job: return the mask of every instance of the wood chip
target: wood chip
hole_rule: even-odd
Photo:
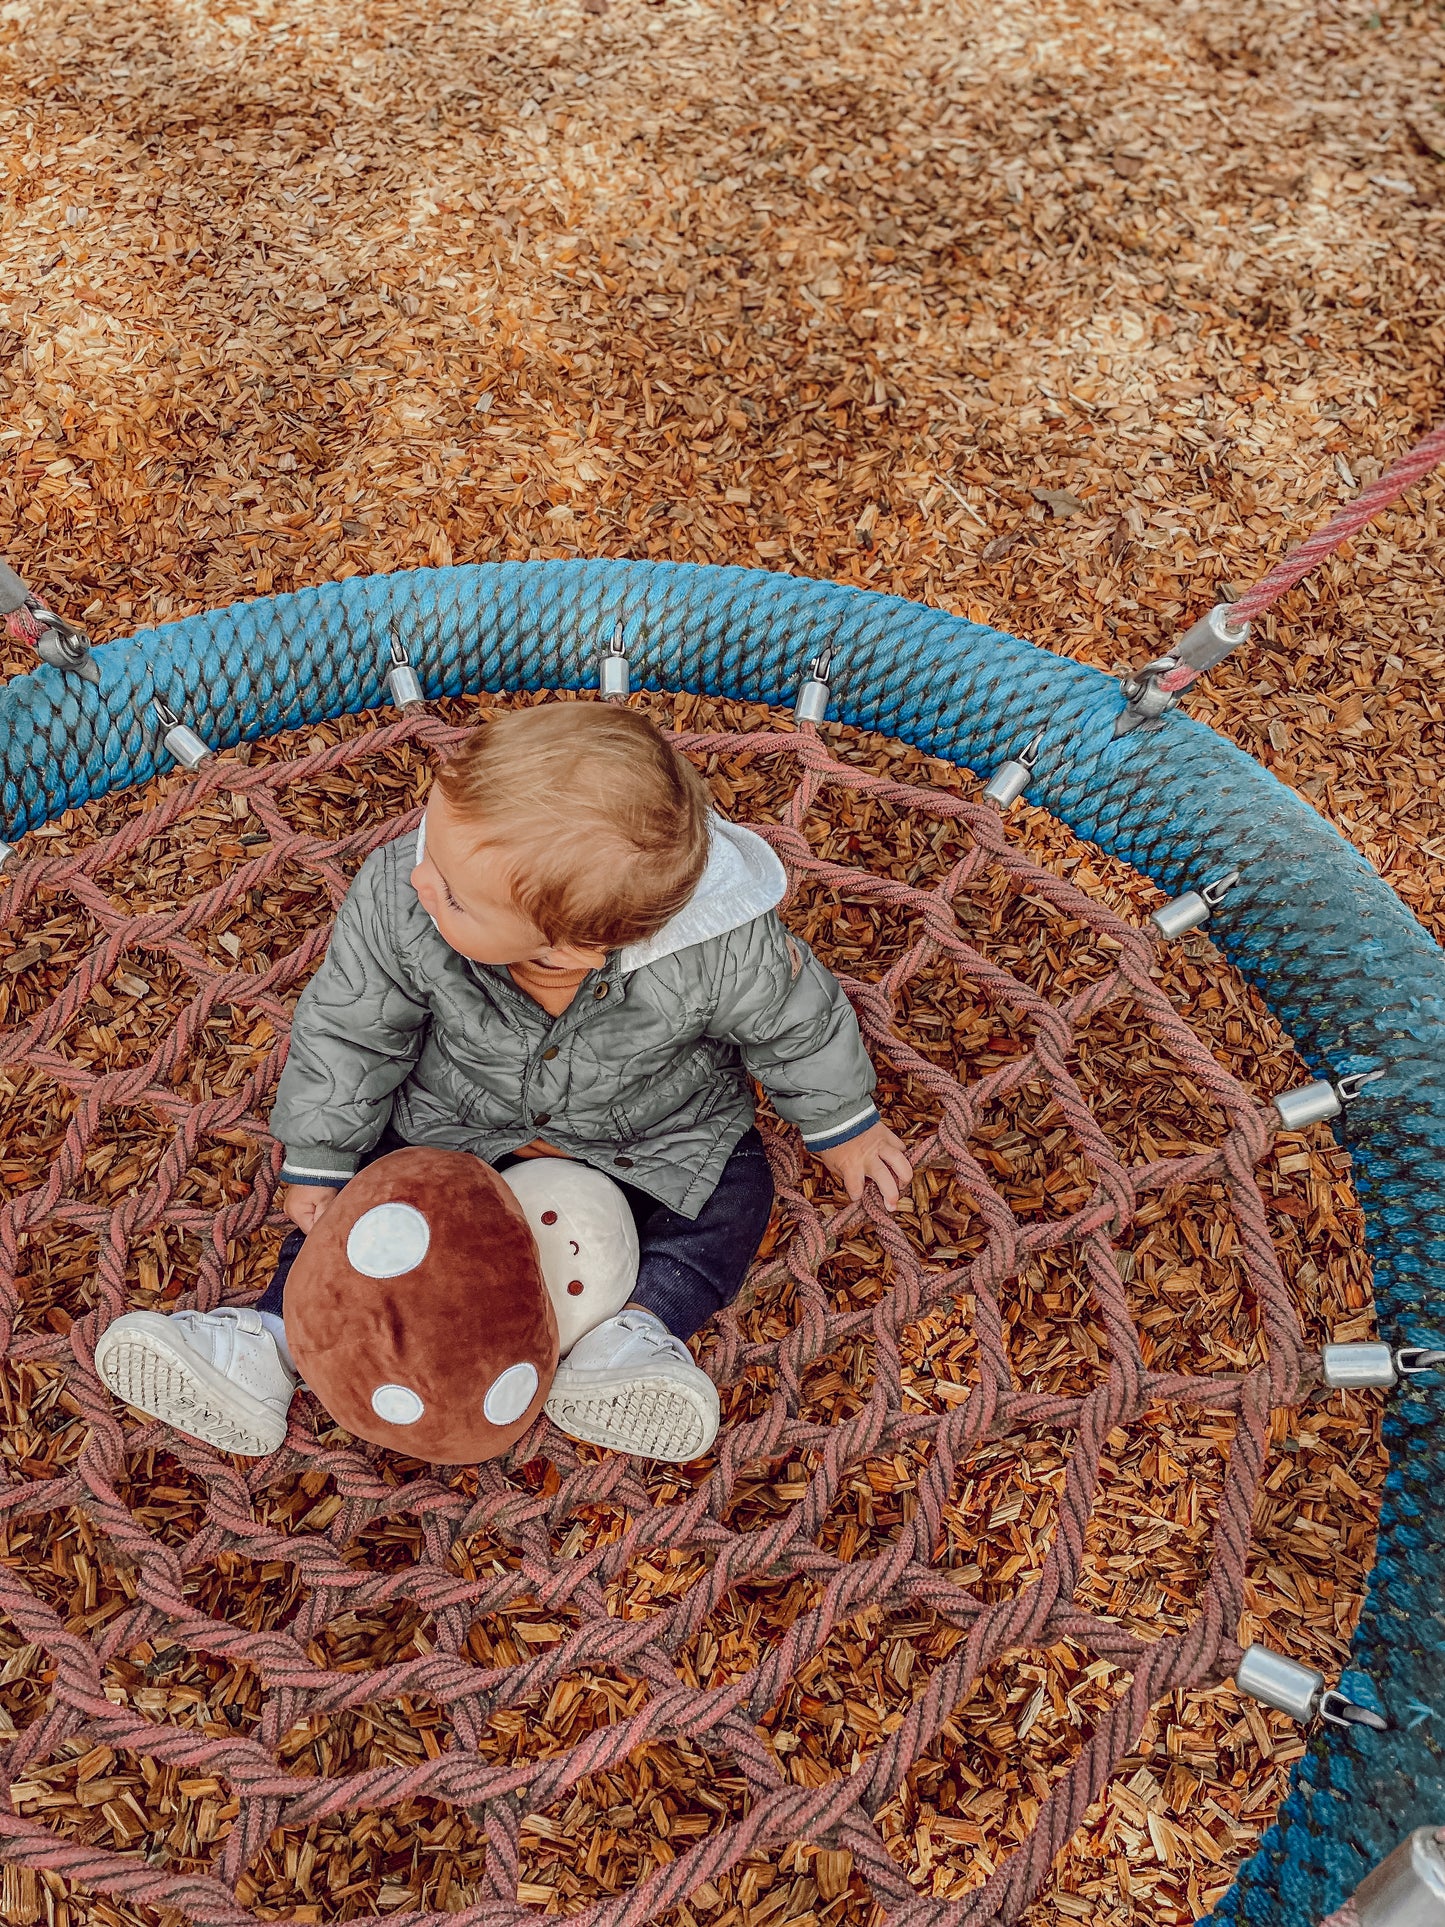
[[[0,319],[0,552],[101,641],[245,596],[420,564],[600,554],[748,564],[890,590],[1008,629],[1110,672],[1141,665],[1366,483],[1438,414],[1445,248],[1441,24],[1423,12],[1313,13],[1266,33],[1223,0],[1148,25],[1110,0],[1046,5],[1028,29],[914,3],[864,14],[809,0],[735,16],[629,0],[419,14],[396,1],[189,14],[181,36],[115,0],[52,14],[22,3],[0,101],[11,173]],[[1436,477],[1287,598],[1187,704],[1301,793],[1369,858],[1427,927],[1442,936],[1441,480]],[[1272,1819],[1301,1739],[1288,1722],[1219,1693],[1177,1695],[1058,1864],[1028,1926],[1180,1927],[1205,1913]],[[1000,1860],[1118,1680],[1061,1647],[990,1673],[885,1815],[892,1849],[920,1891],[966,1893]],[[1337,1670],[1357,1614],[1383,1466],[1373,1404],[1339,1394],[1275,1439],[1242,1632]],[[1111,1483],[1090,1535],[1086,1601],[1142,1630],[1179,1623],[1196,1591],[1228,1428],[1207,1415],[1159,1411],[1110,1446]],[[424,1802],[273,1837],[243,1882],[243,1904],[300,1921],[480,1901],[481,1830],[468,1816]],[[555,1913],[616,1889],[748,1801],[725,1761],[664,1748],[589,1781],[523,1839],[523,1900]],[[1132,1302],[1151,1362],[1222,1370],[1260,1355],[1219,1196],[1146,1206],[1130,1242]],[[800,1785],[870,1748],[949,1645],[952,1628],[861,1619],[769,1718],[774,1751]],[[1372,1335],[1368,1281],[1346,1160],[1321,1127],[1281,1141],[1268,1175],[1275,1233],[1313,1338]],[[82,1736],[28,1774],[48,1826],[201,1869],[234,1824],[228,1801],[123,1757],[81,1782]],[[1036,1572],[1058,1494],[1058,1441],[1038,1436],[978,1456],[945,1523],[949,1569],[990,1597]],[[674,1910],[678,1927],[869,1922],[862,1880],[838,1849],[802,1843],[748,1860]],[[1110,1011],[1081,1042],[1090,1099],[1132,1157],[1150,1157],[1214,1128],[1127,1010]],[[254,1127],[207,1139],[171,1217],[130,1246],[130,1302],[166,1310],[211,1261],[203,1223],[266,1180]],[[154,1047],[196,988],[171,959],[133,954],[75,1017],[57,1047],[81,1071],[122,1069]],[[1170,986],[1217,1052],[1260,1090],[1301,1076],[1255,996],[1195,937],[1169,954]],[[134,1580],[75,1515],[6,1527],[11,1567],[93,1634],[128,1609]],[[1087,1385],[1105,1343],[1077,1274],[1049,1260],[1021,1279],[1007,1334],[1018,1371],[1045,1389]],[[116,1653],[106,1679],[155,1718],[254,1733],[265,1709],[252,1676],[163,1648]],[[220,811],[134,853],[102,885],[125,910],[181,903],[266,847],[269,826]],[[7,925],[0,885],[0,1023],[13,1026],[54,1000],[103,933],[85,908],[54,892]],[[77,1218],[23,1238],[16,1342],[59,1336],[92,1307],[98,1240]],[[332,915],[334,889],[288,870],[201,939],[211,967],[255,975]],[[87,1430],[58,1370],[12,1359],[0,1372],[10,1476],[37,1478],[73,1467]],[[1081,1172],[1025,1091],[985,1124],[978,1151],[1017,1210],[1067,1209]],[[0,1070],[0,1189],[15,1196],[51,1167],[78,1100],[54,1075]],[[415,1702],[309,1724],[284,1745],[330,1771],[427,1756],[446,1726]],[[213,1008],[176,1088],[188,1102],[235,1089],[263,1063],[285,1018],[241,986]],[[291,823],[337,835],[395,817],[423,793],[425,759],[396,754],[357,786],[338,773],[290,800]],[[916,984],[902,1015],[921,1052],[999,1064],[1019,1039],[968,985]],[[110,1119],[68,1191],[78,1208],[109,1207],[154,1182],[172,1127],[140,1113]],[[285,1623],[301,1603],[291,1566],[220,1550],[187,1578],[205,1609],[247,1625]],[[183,1927],[182,1921],[6,1865],[0,1917],[61,1927]],[[807,1602],[788,1586],[758,1589],[678,1657],[703,1682],[745,1667]],[[907,1456],[861,1473],[824,1538],[844,1558],[878,1549],[913,1500]],[[158,1450],[127,1463],[126,1502],[178,1548],[201,1527],[204,1487]],[[972,1335],[965,1316],[919,1321],[905,1395],[923,1410],[967,1395]],[[1154,893],[1030,811],[1015,832],[1088,892],[1142,917]],[[422,1649],[425,1617],[390,1606],[339,1617],[315,1641],[339,1669]],[[812,896],[799,912],[842,969],[876,968],[900,937],[870,905]],[[610,1716],[628,1682],[588,1675],[570,1700],[496,1727],[497,1753]],[[912,870],[936,859],[884,811],[839,810],[829,829],[852,859]],[[1041,912],[979,893],[974,922],[1013,969],[1053,973]],[[974,1247],[977,1222],[924,1173],[902,1222],[942,1263]],[[23,1728],[47,1706],[54,1666],[11,1629],[0,1649],[0,1709]],[[554,1616],[521,1606],[470,1634],[473,1663],[515,1665],[553,1639]],[[810,1410],[845,1417],[870,1384],[867,1344],[849,1342],[807,1374]],[[690,1554],[637,1561],[609,1606],[644,1613],[693,1583]],[[860,1236],[828,1262],[836,1300],[865,1310],[883,1286],[880,1252]],[[119,798],[40,829],[29,847],[64,852],[121,823],[135,802]],[[810,1468],[761,1466],[736,1494],[738,1517],[766,1524]],[[256,1501],[279,1531],[326,1517],[336,1491],[292,1480]],[[716,767],[719,801],[743,818],[776,805],[765,771]],[[263,1283],[281,1233],[274,1223],[228,1255],[227,1289]],[[362,1534],[355,1557],[384,1569],[419,1556],[401,1519]],[[888,1076],[892,1114],[926,1117],[926,1096]],[[855,754],[918,774],[906,752],[857,738]],[[1084,976],[1100,962],[1075,932],[1064,967]],[[621,1527],[598,1506],[578,1550]],[[781,1329],[788,1307],[758,1305],[753,1330]],[[743,712],[678,702],[679,723]],[[33,662],[0,637],[0,675]],[[480,1538],[460,1562],[514,1558]]]

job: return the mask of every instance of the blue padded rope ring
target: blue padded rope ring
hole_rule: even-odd
[[[1346,1134],[1366,1220],[1381,1335],[1393,1344],[1438,1344],[1441,1300],[1431,1281],[1445,1259],[1445,956],[1365,860],[1308,806],[1230,743],[1175,711],[1155,733],[1111,734],[1123,699],[1113,679],[1001,633],[898,598],[759,571],[618,560],[471,566],[356,579],[190,618],[98,651],[98,687],[45,666],[0,688],[0,820],[9,839],[90,798],[141,782],[169,761],[151,721],[157,695],[215,748],[382,704],[391,641],[405,644],[429,698],[480,690],[588,687],[619,619],[636,684],[775,704],[789,700],[807,663],[829,645],[838,717],[985,773],[1040,737],[1029,798],[1175,895],[1238,867],[1242,878],[1210,920],[1210,936],[1256,986],[1319,1074],[1383,1071],[1350,1112]],[[1438,1550],[1445,1510],[1445,1440],[1426,1393],[1408,1389],[1392,1398],[1384,1428],[1390,1455],[1375,1566],[1345,1685],[1354,1700],[1391,1709],[1394,1731],[1317,1731],[1272,1828],[1213,1919],[1313,1927],[1412,1826],[1445,1820],[1445,1665]]]

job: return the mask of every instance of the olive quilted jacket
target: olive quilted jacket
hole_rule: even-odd
[[[754,1119],[753,1077],[812,1150],[831,1148],[873,1124],[875,1075],[842,987],[776,915],[787,879],[764,839],[715,816],[708,867],[694,897],[655,938],[611,954],[581,985],[571,1006],[555,1019],[513,984],[507,970],[466,959],[444,941],[408,881],[425,839],[425,825],[374,852],[361,867],[338,913],[327,955],[297,1001],[288,1055],[270,1122],[286,1150],[282,1181],[343,1185],[390,1120],[405,1140],[465,1150],[492,1162],[542,1136],[557,1148],[637,1186],[691,1218],[707,1202],[731,1150]]]

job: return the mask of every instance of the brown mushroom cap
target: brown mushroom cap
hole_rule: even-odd
[[[293,1265],[286,1286],[284,1316],[288,1342],[302,1377],[328,1412],[351,1433],[409,1456],[440,1464],[474,1463],[498,1456],[522,1436],[543,1408],[558,1356],[557,1328],[531,1231],[512,1193],[487,1164],[467,1153],[415,1146],[388,1154],[358,1173],[322,1214]]]

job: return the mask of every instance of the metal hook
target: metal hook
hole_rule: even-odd
[[[211,758],[215,753],[208,744],[189,728],[161,697],[153,696],[152,700],[160,728],[163,745],[182,767],[192,771]]]
[[[983,791],[984,800],[992,802],[1001,810],[1005,810],[1027,789],[1046,730],[1041,728],[1019,753],[998,766]]]
[[[1298,1130],[1312,1123],[1339,1117],[1346,1107],[1360,1095],[1365,1086],[1384,1075],[1383,1068],[1365,1072],[1348,1073],[1338,1078],[1321,1078],[1277,1095],[1272,1101],[1281,1129]]]
[[[1391,1722],[1385,1716],[1351,1701],[1337,1689],[1330,1689],[1321,1694],[1318,1710],[1319,1717],[1330,1724],[1345,1728],[1360,1726],[1382,1732],[1391,1730]]]
[[[423,705],[425,699],[423,691],[407,650],[399,637],[393,636],[390,643],[391,666],[384,678],[385,687],[394,705],[403,711]]]
[[[833,657],[832,645],[828,644],[814,660],[799,688],[794,707],[795,720],[801,725],[806,724],[817,725],[825,720],[831,696],[829,680]]]
[[[1151,919],[1161,935],[1167,939],[1177,938],[1203,925],[1228,891],[1239,879],[1240,872],[1235,870],[1196,891],[1191,890],[1167,902],[1152,914]]]
[[[623,700],[630,694],[630,668],[624,641],[624,622],[620,617],[616,622],[611,641],[600,657],[599,692],[604,700]]]
[[[1334,1087],[1341,1101],[1347,1104],[1360,1095],[1365,1086],[1385,1075],[1383,1067],[1368,1071],[1348,1073],[1334,1081]]]
[[[1417,1346],[1409,1346],[1397,1349],[1394,1356],[1395,1367],[1400,1373],[1411,1376],[1445,1369],[1445,1349],[1434,1349]]]

